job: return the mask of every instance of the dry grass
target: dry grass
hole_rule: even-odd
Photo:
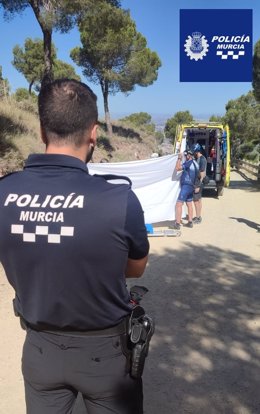
[[[111,162],[123,162],[149,158],[153,152],[158,152],[158,143],[155,137],[146,132],[145,130],[130,126],[117,121],[113,121],[113,134],[112,138],[108,138],[106,131],[105,125],[101,122],[98,134],[98,144],[94,154],[94,162],[99,162],[102,158],[106,158]]]
[[[31,104],[22,105],[26,110],[22,108],[21,104],[10,98],[0,101],[0,172],[5,173],[22,168],[24,161],[30,153],[40,152],[44,152],[44,146],[41,142],[40,136],[39,123],[36,107]],[[112,138],[108,138],[105,125],[101,122],[99,129],[97,146],[93,158],[94,163],[105,159],[109,162],[121,162],[149,158],[153,152],[158,152],[158,144],[155,138],[148,133],[143,129],[138,129],[115,121],[113,124],[113,134]]]
[[[0,167],[4,173],[9,172],[13,170],[22,168],[23,162],[31,152],[42,152],[44,148],[40,141],[39,126],[39,122],[35,113],[23,110],[13,99],[0,100],[0,154],[1,158],[0,163]]]

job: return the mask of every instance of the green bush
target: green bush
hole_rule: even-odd
[[[28,90],[25,88],[18,88],[14,94],[13,93],[12,98],[16,101],[19,108],[25,111],[27,111],[33,113],[37,115],[38,113],[37,101],[38,99],[37,95],[33,92],[30,94]]]
[[[29,99],[30,95],[28,89],[24,88],[17,88],[15,93],[12,95],[14,99],[18,102],[23,101],[21,100]]]
[[[246,153],[244,156],[245,159],[251,161],[255,163],[259,163],[260,158],[259,153],[260,155],[260,144],[257,144],[252,151]]]
[[[242,144],[237,148],[237,152],[236,154],[238,159],[244,159],[248,153],[252,152],[254,150],[254,146],[251,142],[247,142]]]
[[[130,115],[120,119],[119,121],[126,122],[135,126],[139,127],[143,125],[147,125],[151,123],[151,115],[145,112],[140,112],[138,113],[134,113]]]

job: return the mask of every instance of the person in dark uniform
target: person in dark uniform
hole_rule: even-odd
[[[96,143],[97,115],[96,97],[87,85],[74,80],[60,79],[46,85],[41,89],[39,96],[39,113],[42,139],[46,146],[46,153],[29,155],[24,170],[3,177],[0,181],[0,258],[9,281],[15,291],[14,308],[27,332],[22,354],[22,371],[24,379],[27,414],[71,414],[78,392],[82,393],[87,414],[142,414],[142,379],[134,379],[129,375],[128,352],[126,345],[126,323],[131,310],[129,294],[126,285],[126,278],[139,278],[145,270],[149,246],[141,205],[128,184],[114,184],[99,176],[91,176],[86,165],[90,158]]]

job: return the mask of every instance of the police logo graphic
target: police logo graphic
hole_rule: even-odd
[[[252,82],[253,49],[252,38],[253,33],[252,26],[253,18],[252,9],[180,9],[180,35],[179,42],[180,82]]]
[[[206,38],[199,32],[193,32],[191,37],[189,35],[185,43],[185,51],[192,61],[193,59],[196,61],[201,60],[206,56],[208,49],[208,43]]]

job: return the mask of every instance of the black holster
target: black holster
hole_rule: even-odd
[[[129,337],[129,345],[131,352],[130,375],[134,378],[140,378],[143,373],[145,362],[149,349],[149,344],[152,336],[154,332],[154,322],[145,312],[144,308],[138,305],[133,308],[129,321],[128,333]]]

